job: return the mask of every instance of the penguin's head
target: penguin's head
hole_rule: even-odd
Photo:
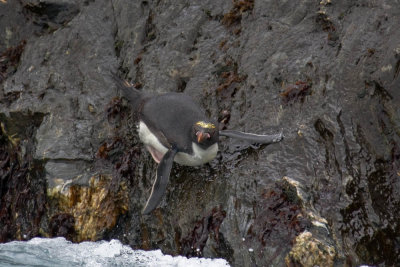
[[[208,147],[217,142],[219,137],[218,134],[218,129],[214,123],[202,121],[199,121],[194,124],[193,128],[192,139],[198,144],[202,147]]]

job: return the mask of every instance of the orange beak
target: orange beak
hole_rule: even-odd
[[[204,133],[199,131],[199,132],[196,133],[198,143],[202,143],[205,138],[208,138],[206,139],[210,138],[210,134],[208,133]]]

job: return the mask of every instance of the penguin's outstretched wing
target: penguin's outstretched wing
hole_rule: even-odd
[[[251,143],[267,144],[276,143],[282,140],[283,139],[283,135],[282,133],[270,135],[261,135],[231,130],[221,130],[220,132],[219,130],[219,135],[238,139],[247,141]]]
[[[158,166],[157,170],[156,179],[153,185],[152,189],[151,194],[142,212],[144,214],[148,214],[154,210],[158,205],[161,201],[165,193],[170,174],[175,155],[176,155],[178,149],[169,149],[163,157]]]

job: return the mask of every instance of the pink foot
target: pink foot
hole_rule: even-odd
[[[147,149],[151,154],[153,158],[156,163],[160,163],[160,162],[162,159],[164,155],[164,154],[160,152],[151,146],[147,145],[146,147]]]

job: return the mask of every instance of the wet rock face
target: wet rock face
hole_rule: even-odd
[[[0,242],[37,236],[65,236],[73,241],[117,238],[135,248],[153,249],[160,248],[167,253],[191,256],[224,257],[236,266],[264,266],[268,263],[280,266],[318,266],[396,265],[400,263],[400,223],[398,215],[400,204],[399,75],[400,63],[399,4],[394,1],[200,1],[56,1],[0,1],[0,118],[1,126],[0,149]],[[235,129],[259,133],[273,133],[282,130],[286,138],[281,143],[262,147],[221,138],[219,155],[212,163],[196,168],[174,165],[166,196],[158,209],[149,216],[142,216],[140,212],[149,194],[157,166],[139,142],[136,132],[135,119],[126,100],[119,98],[109,72],[117,72],[143,91],[162,92],[183,92],[193,97],[206,111],[209,116],[219,120],[221,129]]]
[[[40,124],[44,115],[39,113],[29,114],[14,112],[8,118],[1,114],[0,144],[0,233],[0,242],[5,242],[17,239],[28,239],[40,235],[40,230],[41,222],[46,220],[45,216],[47,199],[46,194],[46,182],[44,176],[43,162],[32,158],[33,140],[34,132]]]
[[[75,217],[72,215],[68,213],[62,213],[54,215],[50,220],[49,227],[49,229],[51,237],[57,237],[61,236],[66,238],[69,240],[74,240],[72,239],[76,236],[75,223]]]

